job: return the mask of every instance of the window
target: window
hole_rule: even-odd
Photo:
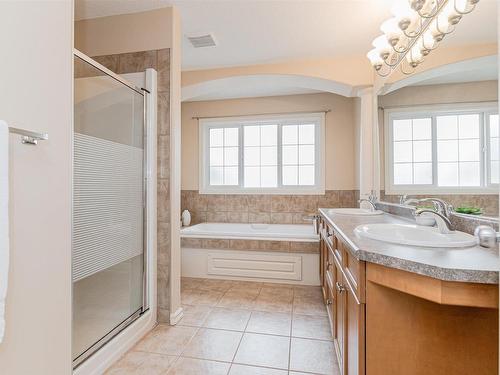
[[[323,146],[324,136],[324,114],[312,113],[310,114],[208,119],[200,119],[200,192],[205,193],[244,193],[317,194],[324,194]]]
[[[485,105],[461,104],[442,106],[418,107],[386,111],[385,133],[386,155],[386,190],[390,193],[400,193],[414,190],[423,193],[441,192],[445,193],[462,192],[479,192],[489,188],[493,190],[499,182],[499,131],[498,116],[495,103]]]

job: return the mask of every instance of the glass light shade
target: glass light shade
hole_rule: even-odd
[[[425,49],[429,50],[433,49],[436,45],[437,43],[430,29],[426,30],[422,37],[422,47]]]
[[[407,0],[400,0],[395,2],[391,9],[391,12],[397,21],[398,25],[402,30],[406,30],[410,24],[414,23],[418,18],[418,14],[413,10],[411,8]],[[407,27],[402,27],[405,26]]]
[[[473,6],[479,2],[479,0],[455,0],[455,9],[462,13],[470,11],[472,6]],[[450,2],[453,3],[453,1]]]
[[[387,39],[385,35],[381,35],[375,39],[372,43],[372,44],[382,57],[384,59],[392,52],[392,48]]]
[[[433,20],[429,28],[429,29],[433,36],[436,41],[441,41],[446,33],[450,30],[451,26],[446,17],[442,17],[442,13],[438,17]]]
[[[467,7],[468,0],[450,0],[444,7],[441,12],[439,16],[440,21],[440,25],[447,22],[453,25],[457,24],[460,20],[462,16],[457,10],[464,9],[464,11]]]
[[[373,66],[380,66],[383,64],[383,60],[380,55],[380,51],[377,49],[371,49],[367,54],[367,56]]]
[[[425,4],[425,0],[409,0],[410,7],[416,11],[418,11],[422,9]]]
[[[381,30],[385,35],[390,44],[393,45],[397,44],[401,36],[402,32],[399,26],[398,21],[395,17],[389,19],[382,23],[381,28]]]
[[[420,14],[427,15],[434,14],[434,11],[437,5],[437,1],[435,0],[425,0],[425,2],[420,11]],[[451,0],[449,1],[453,2],[453,0]]]
[[[408,62],[409,62],[411,66],[415,67],[420,63],[423,61],[423,55],[417,44],[416,43],[408,53],[407,52],[406,58]]]

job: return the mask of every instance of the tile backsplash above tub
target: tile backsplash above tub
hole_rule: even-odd
[[[192,224],[203,222],[257,223],[288,224],[301,224],[310,223],[303,218],[309,215],[316,214],[319,207],[335,208],[340,207],[358,207],[357,200],[360,193],[356,190],[327,190],[324,195],[225,195],[201,194],[196,190],[181,190],[181,210],[188,209],[192,216]]]
[[[214,249],[223,250],[227,249],[236,250],[278,252],[301,253],[319,253],[319,244],[316,242],[303,242],[281,241],[254,240],[228,239],[208,239],[186,238],[181,238],[181,247],[186,248],[193,248]]]

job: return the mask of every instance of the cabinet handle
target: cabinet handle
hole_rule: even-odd
[[[331,305],[332,304],[332,300],[330,299],[329,298],[326,302],[326,305]]]
[[[333,267],[333,263],[330,261],[327,262],[327,266],[328,270],[332,265]]]
[[[335,283],[336,289],[337,289],[339,293],[343,293],[346,289],[341,283],[337,282]]]

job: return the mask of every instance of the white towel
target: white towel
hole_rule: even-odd
[[[9,258],[9,213],[8,209],[9,197],[9,141],[9,129],[6,123],[0,120],[0,344],[3,340],[5,329],[5,305],[8,282]]]

